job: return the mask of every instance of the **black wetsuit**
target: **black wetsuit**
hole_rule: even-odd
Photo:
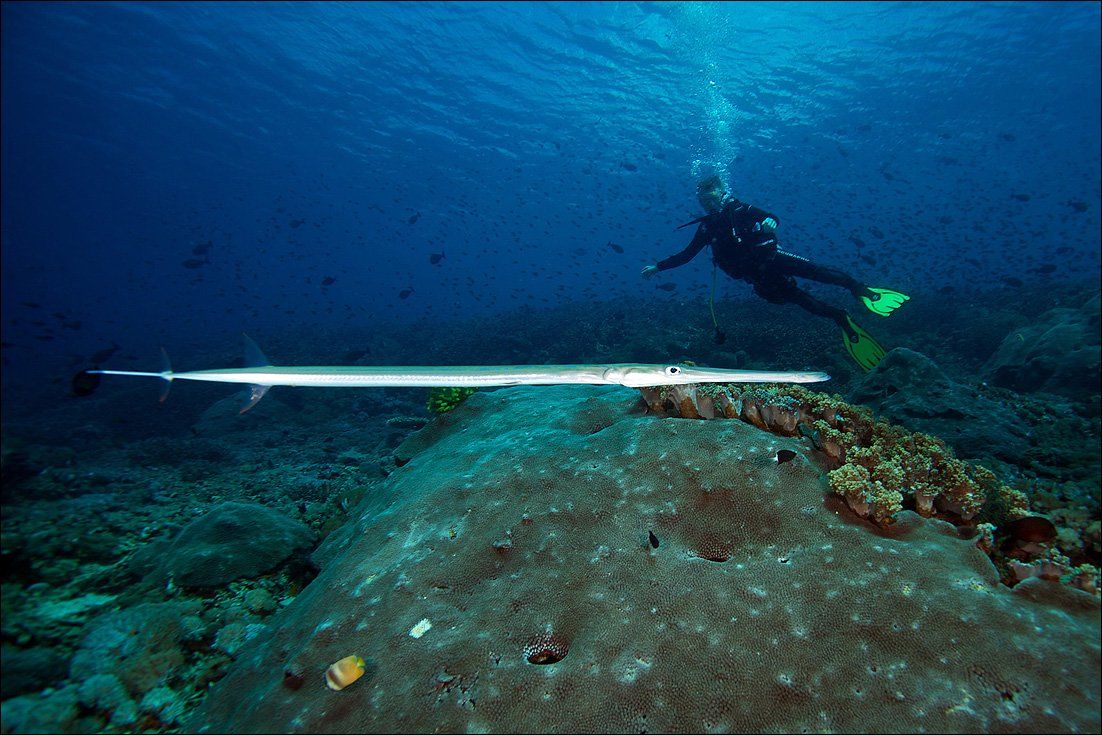
[[[865,285],[839,270],[814,264],[806,259],[780,250],[773,232],[760,226],[767,217],[777,220],[775,216],[757,207],[733,199],[719,211],[702,218],[692,241],[680,252],[656,264],[659,270],[667,270],[686,264],[708,245],[712,247],[713,262],[731,277],[751,283],[759,296],[772,303],[778,304],[793,303],[814,314],[832,319],[847,330],[846,311],[822,302],[799,288],[793,278],[798,277],[844,287],[857,297],[865,293]]]

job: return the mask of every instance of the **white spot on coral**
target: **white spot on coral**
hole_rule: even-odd
[[[431,622],[426,618],[419,622],[409,631],[409,635],[414,638],[418,639],[423,636],[426,632],[432,628]]]

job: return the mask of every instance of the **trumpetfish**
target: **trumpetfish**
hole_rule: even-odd
[[[163,347],[161,351],[162,371],[152,372],[93,369],[76,374],[72,382],[76,395],[87,395],[98,387],[100,375],[154,377],[166,381],[159,400],[164,401],[173,380],[185,380],[245,384],[250,388],[248,401],[240,412],[248,411],[274,386],[341,387],[481,387],[566,384],[619,385],[635,388],[702,383],[809,383],[829,380],[831,376],[822,372],[798,372],[742,370],[675,364],[641,364],[633,363],[542,365],[410,366],[274,366],[251,338],[245,335],[245,367],[174,372]]]

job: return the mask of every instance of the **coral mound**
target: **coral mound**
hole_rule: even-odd
[[[188,731],[263,732],[992,731],[1098,731],[1099,727],[1099,606],[1094,596],[1037,578],[1007,589],[987,557],[946,523],[902,510],[886,530],[857,517],[830,491],[828,476],[800,439],[779,437],[742,422],[685,421],[644,414],[636,393],[618,388],[564,386],[479,392],[421,432],[413,448],[398,450],[408,460],[358,510],[360,516],[321,548],[322,572],[239,657],[184,728]],[[326,687],[325,672],[332,663],[352,654],[365,658],[364,677],[339,693]],[[780,449],[797,454],[780,463]]]

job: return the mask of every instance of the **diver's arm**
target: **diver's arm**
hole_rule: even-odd
[[[702,223],[698,228],[696,233],[688,245],[681,251],[655,264],[660,272],[681,266],[692,260],[710,241],[707,228]]]
[[[779,223],[779,219],[773,214],[755,206],[748,205],[746,215],[750,220],[770,230],[775,230]]]

